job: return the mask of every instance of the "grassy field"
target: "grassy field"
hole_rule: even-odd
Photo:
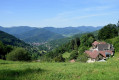
[[[51,63],[29,62],[18,62],[6,61],[0,60],[0,80],[119,80],[119,58],[118,60],[119,55],[114,56],[116,57],[110,58],[107,62],[103,62],[87,63],[77,63],[79,62],[73,63]]]

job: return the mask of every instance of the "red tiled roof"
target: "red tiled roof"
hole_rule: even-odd
[[[99,51],[99,53],[103,55],[105,57],[106,57],[105,53],[107,52],[111,54],[114,53],[112,51],[108,50],[106,51]]]
[[[110,53],[113,54],[113,52],[109,50],[107,51],[105,51]]]
[[[93,50],[95,51],[86,51],[84,52],[90,56],[90,57],[95,59],[98,55],[99,54],[97,50]]]
[[[94,59],[100,54],[104,57],[106,57],[106,54],[105,53],[107,52],[111,54],[113,53],[113,52],[109,50],[105,51],[99,51],[96,50],[92,51],[86,51],[84,52],[90,56],[90,57]]]
[[[69,61],[72,63],[76,61],[73,59]]]
[[[105,52],[106,51],[99,51],[100,54],[104,57],[106,57]]]
[[[96,45],[100,43],[96,41],[95,41],[91,44]]]
[[[95,45],[102,44],[106,44],[106,42],[101,42],[95,41],[91,44]]]

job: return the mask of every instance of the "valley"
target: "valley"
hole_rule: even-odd
[[[24,41],[25,42],[34,46],[39,46],[44,47],[49,49],[47,50],[51,50],[55,48],[56,47],[61,46],[61,45],[66,43],[72,39],[78,37],[80,37],[82,34],[91,32],[101,29],[102,27],[85,26],[75,27],[69,27],[61,28],[47,27],[41,28],[33,27],[25,26],[9,27],[10,28],[2,27],[1,25],[0,30],[1,30],[10,34]]]

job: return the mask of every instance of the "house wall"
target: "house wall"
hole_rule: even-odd
[[[98,60],[102,60],[103,58],[103,57],[100,53],[98,56]]]
[[[88,58],[87,63],[91,63],[95,62],[95,59]]]
[[[97,48],[97,45],[92,45],[93,49]]]

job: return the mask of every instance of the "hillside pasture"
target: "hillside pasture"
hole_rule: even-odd
[[[0,60],[0,80],[119,80],[119,53],[115,53],[117,54],[112,58],[108,59],[108,61],[104,62],[87,63],[81,63],[77,62],[73,63],[68,62],[60,63],[52,62],[54,63],[40,62],[18,62],[8,61]]]

